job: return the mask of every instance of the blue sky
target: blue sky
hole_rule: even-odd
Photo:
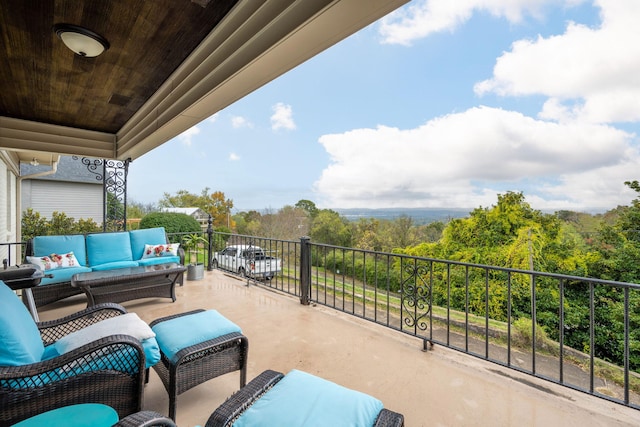
[[[471,208],[496,204],[498,194],[521,190],[533,208],[552,211],[562,209],[599,212],[630,203],[636,196],[623,182],[638,179],[640,99],[640,0],[466,0],[416,0],[322,53],[130,164],[128,198],[138,203],[157,203],[165,192],[173,194],[182,189],[198,194],[206,187],[223,193],[234,202],[234,210],[277,209],[307,198],[321,208],[368,208],[401,207]]]

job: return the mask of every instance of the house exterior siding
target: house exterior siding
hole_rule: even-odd
[[[101,224],[103,215],[103,203],[102,186],[93,184],[38,180],[24,180],[22,188],[22,211],[31,208],[49,220],[52,218],[53,212],[64,212],[67,216],[76,219],[93,219],[96,223]]]

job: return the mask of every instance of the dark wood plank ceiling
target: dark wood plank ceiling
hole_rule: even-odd
[[[147,100],[234,6],[237,0],[107,0],[0,0],[0,56],[3,60],[0,66],[0,116],[112,133],[116,133]],[[83,26],[105,37],[110,43],[110,49],[96,58],[83,58],[70,51],[54,33],[52,28],[55,23],[68,23]]]

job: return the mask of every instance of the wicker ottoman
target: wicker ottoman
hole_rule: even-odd
[[[169,395],[169,417],[175,420],[177,396],[197,385],[224,374],[240,370],[240,388],[246,384],[246,374],[248,351],[248,340],[242,333],[239,327],[214,310],[197,310],[154,320],[150,325],[156,336],[161,352],[161,360],[153,367],[161,379]]]

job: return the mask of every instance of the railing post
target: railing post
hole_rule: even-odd
[[[310,237],[304,236],[300,238],[301,243],[300,260],[300,276],[301,294],[300,301],[302,305],[309,305],[309,299],[311,287],[311,254]]]
[[[207,267],[207,271],[211,271],[213,270],[212,263],[212,250],[213,244],[212,237],[213,233],[212,222],[212,217],[209,213],[208,220],[207,232],[208,238],[208,244]]]

